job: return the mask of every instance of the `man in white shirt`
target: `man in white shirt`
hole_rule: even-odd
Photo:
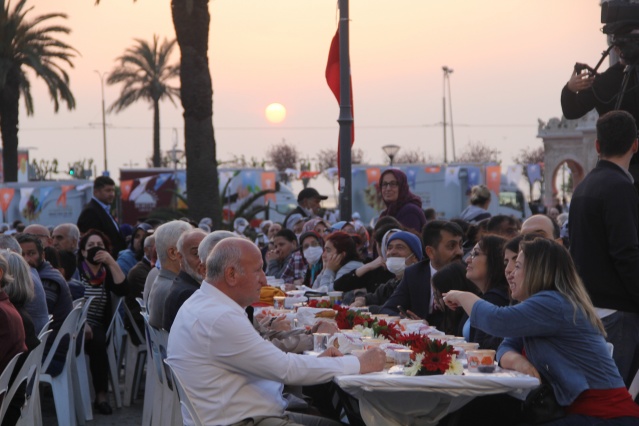
[[[331,420],[286,412],[286,402],[282,396],[283,384],[300,385],[311,385],[329,381],[336,375],[365,373],[382,370],[385,362],[385,353],[378,349],[370,350],[357,357],[349,356],[344,357],[333,347],[316,358],[283,352],[261,337],[247,320],[244,310],[247,306],[259,300],[261,287],[267,284],[262,267],[261,253],[252,242],[238,238],[227,238],[217,244],[206,261],[206,278],[201,287],[182,306],[177,315],[169,337],[167,360],[183,384],[202,423],[208,425],[308,425],[337,424]],[[185,424],[192,424],[189,415],[183,410]]]

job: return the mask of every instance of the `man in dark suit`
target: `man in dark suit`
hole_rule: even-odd
[[[100,176],[94,180],[93,196],[90,202],[85,206],[78,219],[77,226],[82,234],[86,233],[89,229],[96,229],[102,231],[110,240],[112,247],[112,254],[115,258],[120,251],[126,248],[125,240],[120,231],[119,225],[110,213],[110,206],[113,202],[115,198],[115,183],[109,176]]]
[[[400,306],[404,309],[409,317],[425,319],[432,325],[437,327],[442,319],[442,313],[433,301],[433,291],[431,283],[431,277],[444,266],[452,262],[461,261],[463,256],[462,245],[463,230],[456,223],[436,220],[426,224],[421,232],[426,259],[407,268],[401,281],[392,295],[383,306],[380,313],[391,315],[398,315]]]
[[[579,274],[582,279],[594,306],[605,327],[608,341],[614,345],[613,357],[621,375],[627,385],[631,384],[639,365],[639,198],[633,184],[633,179],[628,170],[631,159],[638,149],[637,130],[634,118],[625,111],[611,111],[600,117],[597,123],[597,136],[595,147],[599,155],[599,160],[596,166],[575,189],[570,206],[570,251]]]

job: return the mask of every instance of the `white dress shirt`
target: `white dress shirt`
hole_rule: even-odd
[[[262,416],[283,416],[287,404],[282,395],[283,384],[300,385],[311,385],[329,381],[336,375],[357,374],[360,368],[359,360],[353,356],[334,358],[320,358],[283,352],[261,337],[247,319],[244,309],[218,289],[204,281],[201,287],[180,308],[169,336],[167,360],[183,384],[203,424],[210,425],[228,425],[248,418]],[[193,424],[183,408],[184,424]]]

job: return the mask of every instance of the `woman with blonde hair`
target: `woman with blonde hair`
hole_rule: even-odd
[[[501,366],[537,377],[549,384],[559,405],[564,408],[566,417],[546,423],[558,425],[625,425],[638,424],[639,409],[626,389],[604,339],[605,332],[567,250],[556,242],[541,238],[530,241],[523,241],[509,282],[512,298],[521,302],[517,305],[499,308],[470,293],[451,291],[444,296],[445,303],[452,308],[461,307],[469,314],[472,325],[492,335],[505,337],[496,354]]]
[[[25,309],[25,304],[32,300],[34,296],[34,285],[31,277],[29,265],[20,254],[7,250],[0,250],[0,255],[6,260],[6,264],[0,260],[0,268],[3,272],[2,283],[3,288],[9,299],[21,316],[25,332],[25,342],[29,351],[36,347],[40,342],[36,334],[41,330],[36,330],[31,317]]]

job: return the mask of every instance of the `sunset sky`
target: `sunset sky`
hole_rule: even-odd
[[[367,163],[382,163],[386,158],[380,147],[393,142],[406,150],[419,149],[427,156],[442,160],[442,66],[452,67],[451,84],[456,151],[461,152],[469,141],[480,141],[501,151],[503,164],[513,164],[512,157],[525,147],[538,147],[537,120],[561,116],[559,94],[576,61],[595,65],[606,45],[599,21],[599,0],[392,0],[350,0],[351,59],[357,147],[364,149]],[[284,140],[296,144],[305,157],[312,159],[320,149],[337,147],[339,108],[323,77],[329,46],[336,29],[338,12],[336,0],[212,0],[209,54],[214,91],[213,106],[218,158],[227,161],[235,155],[262,158],[269,147]],[[118,56],[138,38],[151,40],[154,33],[167,38],[175,37],[170,12],[170,0],[104,0],[96,7],[93,0],[31,0],[31,17],[52,12],[66,13],[69,19],[57,21],[71,27],[72,35],[62,38],[81,52],[71,73],[71,87],[78,105],[71,113],[65,109],[55,114],[42,80],[32,79],[36,115],[28,118],[21,104],[20,147],[32,147],[31,159],[58,159],[63,171],[73,161],[92,157],[103,170],[100,82],[95,70],[111,72]],[[152,149],[152,111],[143,103],[107,117],[108,165],[112,176],[119,178],[119,168],[130,166],[144,167]],[[181,105],[161,104],[162,150],[171,149],[174,127],[182,149],[184,143]],[[264,114],[266,106],[277,101],[287,108],[286,119],[277,125],[267,121]],[[119,86],[106,86],[105,93],[107,108],[118,96]]]

